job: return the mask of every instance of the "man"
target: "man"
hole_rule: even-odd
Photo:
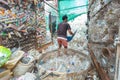
[[[64,48],[64,54],[67,54],[67,49],[68,45],[67,38],[67,30],[72,36],[73,34],[72,30],[71,32],[71,27],[70,26],[67,22],[68,17],[66,16],[68,15],[64,15],[62,18],[63,22],[59,24],[58,23],[57,36],[58,36],[57,39],[59,47],[58,50],[58,57],[60,54],[60,50],[63,44]]]

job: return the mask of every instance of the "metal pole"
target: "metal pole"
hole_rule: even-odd
[[[51,16],[51,12],[49,12],[49,26],[51,35],[51,39],[53,42],[53,38],[52,27],[52,23]]]

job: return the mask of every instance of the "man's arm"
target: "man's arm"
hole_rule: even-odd
[[[74,34],[71,30],[71,28],[69,24],[67,24],[68,28],[68,32],[72,35],[74,35]]]
[[[68,31],[71,35],[75,35],[74,34],[71,30],[70,28]]]

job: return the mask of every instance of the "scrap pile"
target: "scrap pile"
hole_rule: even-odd
[[[53,79],[60,80],[72,80],[70,79],[74,80],[78,79],[79,80],[85,80],[86,77],[89,70],[91,70],[90,67],[90,63],[92,63],[88,60],[90,59],[85,57],[89,57],[88,56],[78,51],[77,53],[77,51],[72,49],[68,49],[68,51],[69,55],[67,55],[63,54],[63,50],[61,50],[61,56],[57,56],[57,50],[55,50],[51,52],[50,51],[48,55],[47,53],[43,55],[45,56],[43,57],[42,57],[40,62],[39,63],[40,65],[39,66],[41,69],[41,73],[43,70],[43,72],[45,71],[46,72],[46,76],[42,76],[42,80],[55,80]]]
[[[23,74],[25,76],[27,74],[32,75],[29,80],[33,80],[33,75],[35,79],[36,77],[34,73],[36,65],[35,61],[39,59],[41,56],[41,55],[38,51],[33,49],[28,51],[29,52],[25,52],[21,50],[18,50],[12,53],[9,49],[4,47],[0,46],[0,54],[1,52],[0,58],[2,58],[2,60],[0,62],[0,68],[1,66],[0,71],[0,79],[3,80],[21,80]],[[26,77],[27,79],[23,78],[24,80],[28,80],[28,78]]]
[[[41,47],[42,44],[45,43],[46,30],[45,27],[45,21],[44,16],[45,18],[44,11],[44,5],[42,1],[32,0],[33,1],[23,0],[25,1],[17,0],[9,0],[5,1],[1,0],[0,3],[1,4],[0,7],[0,45],[2,45],[8,48],[12,49],[19,48],[24,51],[27,51],[33,48]],[[39,45],[35,44],[38,43]]]
[[[89,41],[92,45],[91,48],[95,54],[95,56],[97,59],[97,60],[107,73],[109,76],[111,80],[114,80],[115,70],[115,61],[117,56],[116,55],[116,44],[118,40],[119,42],[119,38],[118,34],[120,25],[119,21],[120,23],[120,14],[117,13],[120,13],[120,1],[118,0],[100,0],[98,1],[90,0],[89,6],[88,19],[89,20],[88,23],[88,29]],[[103,80],[105,80],[104,78]]]
[[[34,73],[35,68],[34,68],[36,64],[36,60],[38,60],[41,55],[36,49],[41,48],[41,45],[45,44],[46,30],[45,20],[44,17],[45,17],[44,12],[44,5],[42,1],[32,0],[0,0],[0,80],[22,80],[20,79],[24,77],[23,76],[30,76],[30,78],[25,80],[33,80],[33,78],[36,78],[35,74],[32,74],[32,70]],[[40,80],[39,78],[38,80]]]
[[[68,57],[65,55],[64,55],[60,57],[56,57],[57,55],[57,50],[53,55],[53,53],[49,55],[46,55],[43,60],[43,62],[44,62],[46,63],[42,64],[42,68],[43,67],[47,70],[51,70],[56,71],[63,72],[67,71],[65,72],[78,72],[82,70],[80,69],[84,70],[82,69],[87,69],[88,65],[89,67],[89,63],[86,58],[85,60],[81,55],[77,54],[73,55],[69,55]],[[73,51],[70,51],[70,54],[74,54]],[[80,67],[77,67],[78,66]]]
[[[3,80],[37,80],[55,80],[53,79],[62,80],[60,79],[64,80],[68,79],[69,80],[77,80],[75,79],[85,80],[86,77],[89,70],[92,70],[90,66],[90,63],[89,58],[85,58],[88,57],[88,56],[84,54],[79,52],[79,51],[77,52],[71,49],[67,52],[71,53],[67,56],[63,54],[61,53],[62,54],[62,55],[57,58],[56,59],[57,51],[58,50],[55,50],[51,52],[43,54],[39,53],[37,50],[33,49],[29,50],[30,51],[25,52],[21,50],[17,50],[14,52],[12,52],[7,48],[0,46],[0,54],[1,52],[0,58],[2,58],[2,60],[0,62],[0,79]]]
[[[36,30],[35,29],[31,27],[32,28],[28,28],[27,30],[27,34],[26,32],[22,33],[24,32],[18,32],[20,33],[16,32],[16,36],[15,33],[11,34],[7,36],[6,37],[3,41],[2,39],[2,45],[12,49],[12,48],[16,47],[17,48],[22,48],[20,49],[26,51],[31,50],[28,48],[32,48],[30,49],[35,48],[35,47],[34,43],[35,45],[37,41],[35,40],[37,40],[36,37]]]

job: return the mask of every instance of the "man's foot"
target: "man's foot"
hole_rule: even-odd
[[[64,54],[67,55],[68,55],[66,47],[64,50]]]
[[[60,51],[61,49],[59,47],[58,51],[57,56],[60,56]]]
[[[58,57],[62,55],[58,53],[57,56]]]
[[[68,56],[70,54],[66,53],[64,54]]]

